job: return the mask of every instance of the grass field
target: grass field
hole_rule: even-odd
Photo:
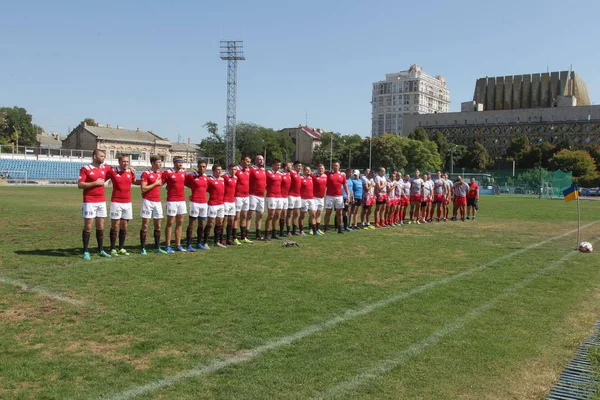
[[[81,259],[80,191],[75,188],[0,187],[0,398],[33,399],[320,399],[542,399],[580,343],[588,336],[600,312],[600,259],[597,252],[585,255],[575,251],[576,204],[515,197],[483,197],[477,221],[406,226],[298,239],[301,248],[283,248],[275,242],[186,254],[140,256]],[[582,239],[596,243],[600,238],[600,202],[582,201]],[[134,251],[138,243],[139,217],[130,226],[127,244]],[[139,214],[139,200],[134,200],[134,215]]]

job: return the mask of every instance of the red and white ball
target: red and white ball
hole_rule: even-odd
[[[579,243],[578,248],[579,251],[585,253],[589,253],[593,251],[593,246],[591,243],[584,241]]]

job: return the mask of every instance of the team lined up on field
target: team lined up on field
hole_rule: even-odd
[[[131,184],[139,184],[142,192],[140,242],[141,254],[146,255],[146,241],[151,219],[153,223],[154,251],[158,253],[190,252],[210,249],[208,242],[212,230],[214,246],[220,247],[250,243],[249,230],[253,219],[256,240],[267,241],[285,236],[302,235],[322,235],[328,231],[331,214],[335,215],[334,223],[338,233],[359,229],[373,229],[408,223],[416,224],[448,220],[450,202],[454,204],[452,220],[457,220],[459,210],[461,219],[475,218],[479,189],[473,178],[468,185],[459,177],[456,182],[449,181],[447,174],[437,173],[433,180],[428,173],[421,178],[419,171],[415,171],[415,178],[395,172],[386,177],[386,171],[382,167],[377,174],[367,168],[361,176],[358,170],[347,169],[346,173],[340,172],[340,164],[335,162],[329,172],[319,163],[316,173],[299,162],[282,164],[279,160],[272,160],[270,171],[265,169],[263,156],[257,156],[253,166],[249,157],[243,157],[239,165],[230,165],[225,174],[220,166],[214,164],[211,177],[206,175],[206,162],[199,160],[197,172],[187,172],[183,167],[183,159],[175,157],[173,168],[162,171],[162,159],[158,156],[151,156],[151,169],[142,172],[140,180],[136,180],[135,169],[130,166],[128,155],[119,156],[119,166],[114,168],[104,165],[105,153],[97,149],[93,155],[93,163],[81,168],[78,186],[83,190],[83,209],[84,227],[82,235],[85,259],[90,259],[89,242],[94,221],[99,255],[106,257],[129,254],[124,247],[129,220],[133,217],[131,198]],[[111,226],[110,235],[110,254],[103,250],[104,220],[107,216],[104,185],[109,179],[113,186],[110,209]],[[160,189],[164,184],[167,188],[166,211],[167,216],[165,250],[160,247],[163,212]],[[183,222],[188,210],[185,195],[185,186],[191,189],[185,244],[182,243]],[[369,222],[374,207],[374,223]],[[321,221],[324,210],[324,225],[321,231]],[[265,213],[264,234],[261,227]],[[308,215],[308,227],[303,225]]]

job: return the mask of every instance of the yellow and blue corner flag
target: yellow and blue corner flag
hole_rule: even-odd
[[[573,200],[578,199],[578,193],[577,184],[573,184],[568,188],[564,190],[563,191],[563,195],[566,202],[569,202]]]

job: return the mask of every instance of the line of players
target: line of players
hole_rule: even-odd
[[[323,165],[319,163],[315,175],[309,166],[302,166],[301,162],[284,163],[282,172],[280,160],[273,160],[270,171],[265,169],[263,156],[257,156],[253,166],[249,157],[243,157],[239,165],[230,165],[225,174],[219,165],[213,165],[212,176],[206,176],[206,162],[199,160],[196,172],[188,173],[183,167],[183,159],[175,157],[173,168],[162,171],[162,159],[158,156],[151,156],[151,169],[143,172],[138,181],[127,155],[119,156],[119,166],[114,168],[104,165],[105,153],[96,149],[91,164],[81,168],[78,185],[83,191],[83,209],[84,227],[82,236],[85,259],[90,259],[89,244],[92,228],[95,222],[99,256],[107,257],[129,254],[124,247],[129,222],[132,218],[131,189],[132,184],[140,185],[142,193],[140,238],[141,254],[146,255],[146,239],[151,219],[153,221],[154,251],[163,254],[210,249],[208,242],[212,229],[215,247],[253,243],[249,238],[249,228],[254,218],[256,240],[270,240],[293,235],[322,235],[328,230],[331,214],[335,214],[335,224],[338,233],[359,228],[370,229],[404,223],[406,209],[410,203],[410,222],[418,223],[432,221],[435,204],[438,209],[438,220],[447,220],[447,204],[454,193],[454,220],[459,209],[464,221],[464,198],[472,195],[474,205],[479,192],[475,182],[471,189],[460,179],[450,187],[446,178],[441,186],[435,184],[442,179],[440,174],[431,186],[427,173],[423,181],[417,171],[413,180],[407,174],[403,181],[396,172],[387,181],[384,168],[376,175],[367,169],[361,179],[357,170],[341,172],[339,163],[334,163],[332,171],[326,171]],[[104,188],[106,180],[111,180],[113,187],[110,209],[111,226],[110,235],[111,253],[103,251],[104,220],[107,216]],[[163,212],[160,191],[164,184],[167,189],[166,215],[166,250],[160,247]],[[185,186],[191,189],[185,246],[182,242],[182,231],[185,216],[188,212],[185,196]],[[371,207],[375,204],[375,225],[370,224]],[[261,230],[263,215],[266,209],[264,236]],[[303,223],[308,215],[309,227],[305,232]],[[357,221],[358,211],[362,205],[360,226]],[[321,217],[324,211],[324,230],[321,230]],[[225,239],[223,233],[224,224],[226,228]],[[194,232],[197,239],[193,246]]]

